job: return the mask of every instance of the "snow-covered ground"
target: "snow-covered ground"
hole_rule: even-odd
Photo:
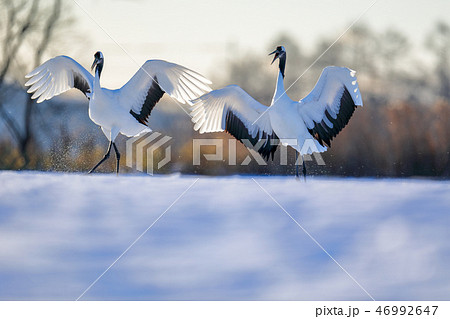
[[[136,243],[81,299],[86,300],[194,300],[345,300],[349,299],[370,300],[363,288],[377,300],[450,300],[450,182],[423,180],[311,178],[305,184],[289,177],[217,177],[173,176],[94,175],[22,172],[0,172],[0,300],[58,299],[74,300],[146,229],[167,209],[165,214]],[[361,287],[322,250],[318,243],[358,282]],[[173,204],[176,199],[190,186],[189,190]],[[290,213],[299,226],[286,214]]]

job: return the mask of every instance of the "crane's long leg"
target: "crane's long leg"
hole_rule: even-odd
[[[295,163],[296,173],[295,175],[298,180],[299,177],[299,170],[297,162],[298,160],[298,152],[299,151],[295,150]]]
[[[87,173],[89,174],[93,173],[103,162],[109,158],[111,149],[113,144],[112,140],[110,143],[107,151],[103,158]]]
[[[305,162],[302,154],[302,171],[304,179],[305,183],[306,181],[306,167]]]
[[[117,160],[116,167],[116,174],[120,173],[119,172],[119,166],[120,158],[120,154],[114,142],[112,144],[114,148],[116,157],[116,162]]]

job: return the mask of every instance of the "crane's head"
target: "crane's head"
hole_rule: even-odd
[[[286,55],[286,51],[284,47],[285,46],[278,46],[274,51],[269,54],[270,55],[275,54],[273,59],[271,63],[272,65],[277,58],[281,58],[285,56]]]
[[[102,52],[98,51],[94,54],[94,61],[91,67],[91,71],[93,70],[96,65],[102,66],[104,60]]]

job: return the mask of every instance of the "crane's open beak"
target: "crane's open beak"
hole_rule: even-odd
[[[97,64],[98,63],[98,59],[96,57],[91,67],[91,72]]]
[[[279,56],[279,51],[277,50],[275,50],[269,54],[269,56],[273,54],[275,54],[275,55],[271,63],[272,65],[273,63]]]

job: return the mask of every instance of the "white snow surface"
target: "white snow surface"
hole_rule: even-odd
[[[2,171],[0,175],[0,300],[75,300],[148,227],[192,184],[199,179],[133,247],[83,296],[84,300],[372,300],[307,234],[306,230],[375,300],[450,300],[450,182],[412,179],[367,179],[309,178],[306,183],[297,181],[292,177],[253,177],[273,198],[260,188],[251,177],[234,176],[230,177],[119,175],[95,175]],[[286,213],[290,214],[304,229],[297,225]],[[285,213],[273,199],[284,208]]]

